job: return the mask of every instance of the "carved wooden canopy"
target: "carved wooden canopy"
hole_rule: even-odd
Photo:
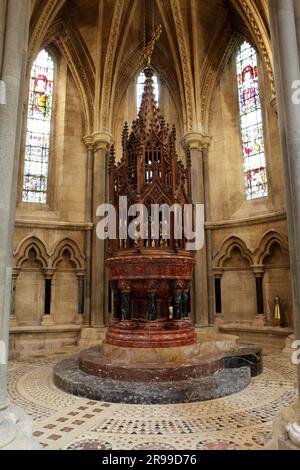
[[[154,70],[150,68],[145,68],[145,87],[137,120],[133,121],[131,133],[129,133],[128,123],[125,123],[122,139],[123,154],[120,163],[116,165],[115,149],[112,145],[109,168],[110,176],[110,202],[118,209],[120,196],[127,196],[128,207],[138,203],[144,204],[150,210],[152,204],[166,204],[170,207],[175,204],[179,204],[182,208],[185,204],[191,204],[191,163],[189,150],[187,148],[187,164],[186,168],[178,157],[176,151],[176,127],[170,128],[163,118],[159,113],[159,109],[155,101],[153,80]],[[172,233],[170,241],[164,243],[151,240],[151,236],[149,233],[149,241],[144,241],[143,247],[172,247]],[[126,243],[117,248],[129,248]]]

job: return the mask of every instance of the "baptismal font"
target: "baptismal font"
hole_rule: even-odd
[[[160,114],[155,98],[153,81],[154,71],[149,57],[145,71],[145,87],[137,120],[133,122],[131,132],[126,122],[122,136],[122,155],[117,164],[115,148],[111,148],[109,167],[109,202],[116,217],[115,237],[108,237],[106,260],[113,300],[113,317],[109,323],[103,345],[80,352],[79,359],[66,360],[55,366],[54,379],[56,385],[71,393],[105,401],[132,403],[173,403],[206,400],[223,396],[241,390],[250,383],[251,377],[260,371],[260,350],[240,349],[237,337],[215,334],[205,331],[198,337],[191,316],[191,290],[195,260],[191,236],[187,237],[186,225],[190,225],[188,233],[192,235],[195,228],[191,181],[191,161],[188,147],[186,150],[186,166],[178,157],[176,150],[176,127],[170,128]],[[160,28],[153,38],[158,39]]]

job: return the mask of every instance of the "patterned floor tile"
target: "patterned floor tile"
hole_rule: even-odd
[[[241,392],[231,396],[212,401],[180,405],[151,406],[135,405],[121,405],[98,402],[72,396],[57,389],[53,383],[53,365],[63,358],[73,356],[79,352],[75,349],[48,355],[39,355],[12,361],[9,366],[8,383],[8,390],[11,400],[24,408],[34,421],[34,435],[45,449],[90,450],[130,449],[141,450],[241,450],[262,449],[270,437],[273,418],[285,407],[296,400],[296,369],[288,363],[288,357],[269,352],[264,358],[265,371],[262,375],[254,379],[249,387]]]

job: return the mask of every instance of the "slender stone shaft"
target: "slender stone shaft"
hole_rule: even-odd
[[[105,293],[107,284],[105,265],[105,244],[104,240],[98,240],[96,233],[96,228],[93,232],[92,257],[92,326],[104,327],[107,321],[106,314],[106,297]],[[111,135],[103,132],[93,134],[95,151],[94,160],[93,198],[93,215],[95,222],[95,229],[97,224],[96,215],[97,207],[107,201],[106,186],[106,174],[108,149],[112,141]]]
[[[296,338],[300,341],[300,177],[300,104],[295,101],[295,85],[300,83],[300,76],[299,49],[297,41],[297,33],[295,13],[295,5],[300,2],[291,0],[269,0],[269,4],[271,24],[271,31],[277,94],[282,156],[284,169],[287,214],[289,237],[293,293],[294,327]],[[298,381],[300,394],[300,365],[298,371]],[[299,18],[298,20],[298,39],[299,37]],[[299,6],[296,10],[299,14]]]
[[[6,104],[0,105],[0,186],[1,190],[0,205],[0,327],[0,339],[2,347],[8,347],[8,334],[10,310],[12,267],[12,245],[15,215],[17,179],[18,171],[23,92],[27,52],[30,11],[30,0],[10,0],[7,2],[6,21],[2,43],[3,45],[2,57],[1,80],[6,84]],[[6,364],[0,364],[0,409],[6,407]]]

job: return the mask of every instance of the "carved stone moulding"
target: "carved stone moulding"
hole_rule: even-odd
[[[106,343],[112,345],[121,347],[142,348],[164,348],[181,347],[196,344],[197,340],[197,336],[194,327],[187,321],[171,321],[167,322],[163,320],[153,321],[152,322],[139,320],[137,321],[125,322],[127,321],[113,322],[108,328],[106,336]]]
[[[195,261],[192,255],[188,256],[182,256],[159,254],[146,255],[148,256],[138,255],[118,256],[107,259],[106,264],[110,271],[110,277],[111,281],[115,281],[123,279],[130,280],[154,279],[160,282],[167,279],[174,280],[191,280]]]

